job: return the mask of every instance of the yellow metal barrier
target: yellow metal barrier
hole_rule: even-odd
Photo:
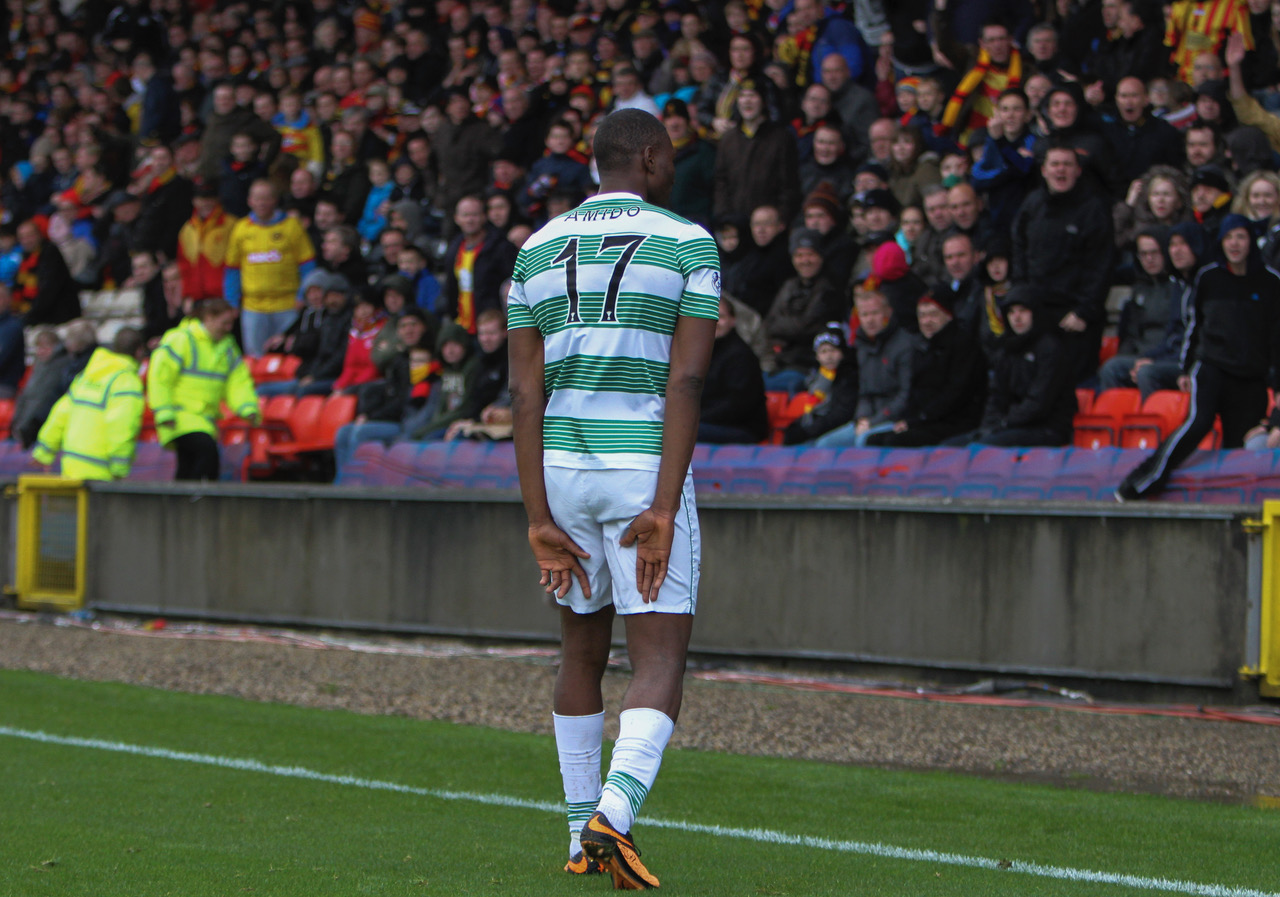
[[[1259,678],[1259,691],[1263,696],[1280,697],[1280,527],[1276,524],[1280,515],[1280,501],[1265,501],[1261,519],[1244,521],[1246,531],[1259,534],[1262,544],[1262,559],[1258,656],[1257,666],[1241,668],[1241,675]]]
[[[50,475],[29,475],[18,478],[18,514],[15,586],[18,607],[30,609],[76,610],[82,606],[85,590],[86,546],[88,494],[82,481],[65,479]]]

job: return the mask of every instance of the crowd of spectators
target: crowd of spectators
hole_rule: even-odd
[[[415,0],[8,2],[0,44],[0,295],[35,347],[39,408],[49,408],[92,350],[48,330],[79,318],[79,291],[134,287],[144,294],[145,338],[154,347],[202,300],[224,299],[239,308],[238,337],[247,355],[283,350],[304,359],[298,377],[268,392],[358,394],[358,417],[339,445],[347,453],[362,439],[502,437],[507,421],[502,309],[517,250],[532,231],[595,190],[590,138],[602,115],[619,108],[642,108],[663,119],[677,151],[672,210],[711,229],[721,250],[725,298],[701,436],[708,441],[756,441],[764,434],[764,390],[809,391],[819,403],[787,431],[787,441],[835,445],[1066,444],[1078,386],[1190,387],[1183,346],[1202,331],[1190,326],[1198,269],[1221,258],[1225,224],[1244,222],[1262,264],[1280,259],[1280,73],[1272,3],[1257,0],[852,0],[825,5],[819,0]],[[1098,370],[1112,287],[1133,287],[1119,318],[1120,354]],[[0,391],[18,388],[9,366],[0,365]],[[34,436],[39,412],[17,432]]]

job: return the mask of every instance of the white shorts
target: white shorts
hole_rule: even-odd
[[[652,504],[657,482],[657,471],[613,469],[582,470],[558,467],[543,468],[548,501],[555,523],[592,557],[581,562],[591,587],[591,598],[586,600],[575,577],[571,589],[559,603],[580,614],[593,613],[612,603],[619,614],[655,612],[691,614],[695,612],[700,569],[700,534],[691,473],[686,475],[666,577],[654,603],[645,604],[636,585],[637,546],[623,548],[619,542],[632,520]]]

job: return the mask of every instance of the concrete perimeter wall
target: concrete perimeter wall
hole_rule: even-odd
[[[911,500],[742,500],[722,498],[701,503],[704,561],[694,648],[704,652],[846,659],[972,670],[1048,674],[1230,687],[1247,656],[1251,541],[1239,525],[1253,508],[992,503],[942,504]],[[94,486],[90,501],[88,603],[99,607],[160,614],[476,635],[555,638],[558,617],[542,596],[527,545],[524,512],[515,494],[232,485],[115,484]]]

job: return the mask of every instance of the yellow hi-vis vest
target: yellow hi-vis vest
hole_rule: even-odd
[[[147,383],[148,401],[154,413],[158,437],[165,446],[178,436],[201,431],[216,438],[221,404],[224,400],[234,414],[252,420],[259,416],[259,406],[252,378],[232,337],[228,336],[214,342],[203,324],[197,318],[187,318],[181,324],[167,332],[151,355]]]
[[[100,347],[94,351],[86,367],[73,381],[68,391],[57,401],[39,432],[32,458],[40,464],[49,464],[61,453],[61,476],[73,479],[111,480],[127,477],[131,467],[144,411],[143,387],[137,372],[138,364],[131,358]]]

